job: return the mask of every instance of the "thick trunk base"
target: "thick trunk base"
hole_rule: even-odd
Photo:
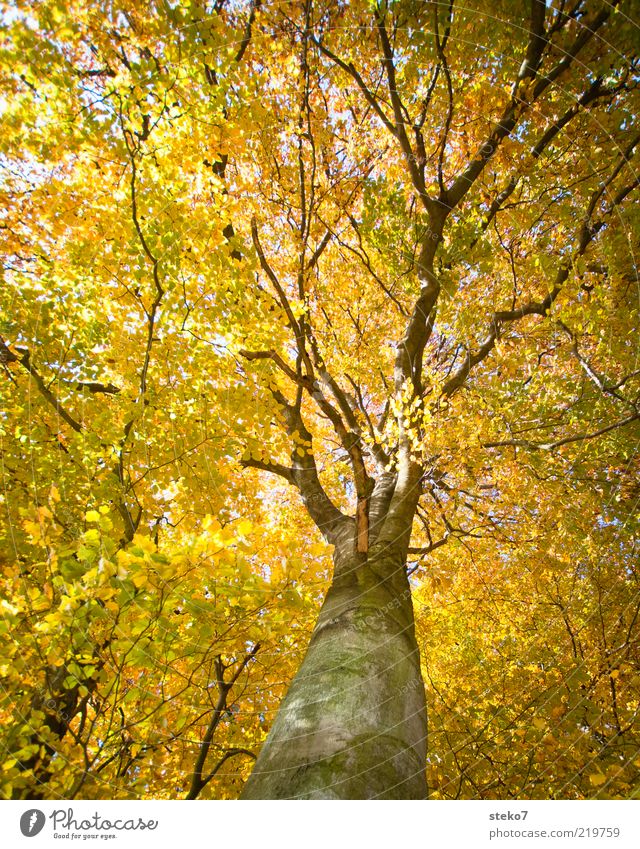
[[[393,578],[381,579],[369,566],[354,565],[330,588],[304,661],[283,702],[241,798],[250,799],[424,799],[427,795],[425,775],[426,747],[426,709],[409,589],[404,573],[397,569]]]

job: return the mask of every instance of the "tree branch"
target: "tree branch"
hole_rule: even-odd
[[[640,413],[636,412],[624,419],[590,433],[584,433],[566,437],[552,442],[544,443],[536,443],[526,440],[520,440],[516,439],[485,443],[482,443],[483,447],[488,448],[512,447],[521,448],[533,451],[548,451],[556,449],[567,444],[593,439],[640,419]]]
[[[373,13],[383,53],[383,58],[382,62],[386,72],[389,93],[394,115],[395,125],[392,131],[400,143],[413,184],[427,210],[431,209],[431,202],[426,193],[423,166],[419,168],[417,164],[417,160],[406,132],[405,125],[408,121],[408,115],[398,93],[393,51],[390,43],[383,16],[381,15],[379,6],[375,4]]]
[[[312,436],[305,425],[298,406],[290,404],[278,390],[271,390],[281,409],[288,435],[294,438],[295,445],[292,452],[292,473],[293,483],[298,487],[303,501],[311,517],[321,532],[330,543],[335,544],[349,519],[335,505],[325,491],[320,481],[312,448]]]
[[[440,199],[449,211],[457,206],[470,189],[502,142],[515,128],[523,114],[529,110],[552,83],[565,71],[569,68],[574,60],[609,18],[613,10],[618,4],[618,0],[614,0],[601,10],[588,27],[584,26],[563,58],[549,73],[542,77],[534,84],[530,98],[525,100],[518,96],[521,82],[530,74],[528,60],[523,63],[524,75],[517,78],[509,104],[505,108],[499,121],[484,142],[479,148],[474,158],[453,182],[445,193]],[[538,47],[532,47],[530,42],[530,48],[527,52],[535,57]],[[532,38],[538,40],[536,32],[532,31]]]
[[[384,125],[395,138],[396,135],[394,125],[386,115],[378,102],[352,63],[346,63],[328,48],[318,39],[311,34],[311,40],[325,56],[341,68],[354,79],[369,104],[374,110]]]
[[[546,316],[569,276],[574,261],[582,255],[604,225],[604,217],[611,214],[634,189],[640,186],[640,177],[617,192],[608,208],[603,212],[600,220],[592,223],[591,218],[597,202],[615,175],[619,173],[621,167],[616,166],[612,175],[592,195],[578,238],[577,246],[571,260],[564,260],[559,268],[551,292],[540,302],[531,302],[516,309],[495,312],[490,321],[490,330],[485,340],[475,353],[469,351],[463,363],[443,387],[441,397],[449,397],[461,387],[473,367],[483,361],[494,347],[503,323],[519,320],[528,315]],[[625,161],[640,140],[640,136],[633,139],[621,159]]]
[[[260,644],[256,643],[239,664],[232,676],[227,682],[224,678],[225,667],[220,657],[215,660],[216,680],[219,695],[211,718],[204,735],[194,769],[190,788],[185,798],[191,800],[196,798],[203,788],[211,779],[222,764],[219,764],[207,778],[203,778],[203,771],[213,738],[227,704],[228,693],[242,672],[260,649]]]
[[[63,408],[57,396],[48,388],[44,379],[31,362],[29,350],[25,349],[21,352],[21,356],[15,355],[1,338],[0,341],[0,358],[3,364],[7,364],[13,362],[17,362],[30,374],[43,398],[55,409],[57,414],[75,431],[80,434],[83,430],[83,426]]]
[[[270,461],[263,461],[250,458],[240,460],[241,467],[249,468],[253,468],[268,472],[279,476],[285,479],[291,484],[295,484],[293,469],[284,465]]]

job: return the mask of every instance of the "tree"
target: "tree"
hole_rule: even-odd
[[[498,2],[489,16],[482,4],[403,2],[261,2],[55,3],[18,3],[4,17],[3,225],[6,312],[1,351],[9,397],[5,418],[7,514],[5,594],[7,796],[164,795],[236,794],[243,773],[224,775],[226,765],[251,770],[243,798],[425,798],[427,763],[434,795],[462,797],[631,795],[637,786],[638,578],[634,557],[635,449],[638,437],[636,149],[638,37],[630,2]],[[424,679],[432,718],[428,736]]]

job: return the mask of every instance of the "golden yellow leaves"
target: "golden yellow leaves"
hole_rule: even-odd
[[[34,544],[43,544],[48,541],[51,528],[50,520],[54,517],[49,508],[45,506],[37,507],[35,511],[36,516],[35,520],[24,519],[23,526],[29,535]]]

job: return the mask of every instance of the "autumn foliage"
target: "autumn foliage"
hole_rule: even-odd
[[[331,546],[320,534],[322,497],[354,520],[356,551],[366,553],[373,534],[373,484],[396,480],[406,465],[420,473],[407,560],[429,717],[427,777],[432,798],[630,798],[640,793],[640,672],[638,271],[639,30],[633,3],[584,0],[465,2],[304,0],[141,2],[132,0],[14,0],[0,17],[0,239],[3,261],[0,315],[2,481],[0,665],[1,795],[7,798],[234,798],[239,795],[306,649],[332,573]],[[314,473],[313,492],[300,470]]]

